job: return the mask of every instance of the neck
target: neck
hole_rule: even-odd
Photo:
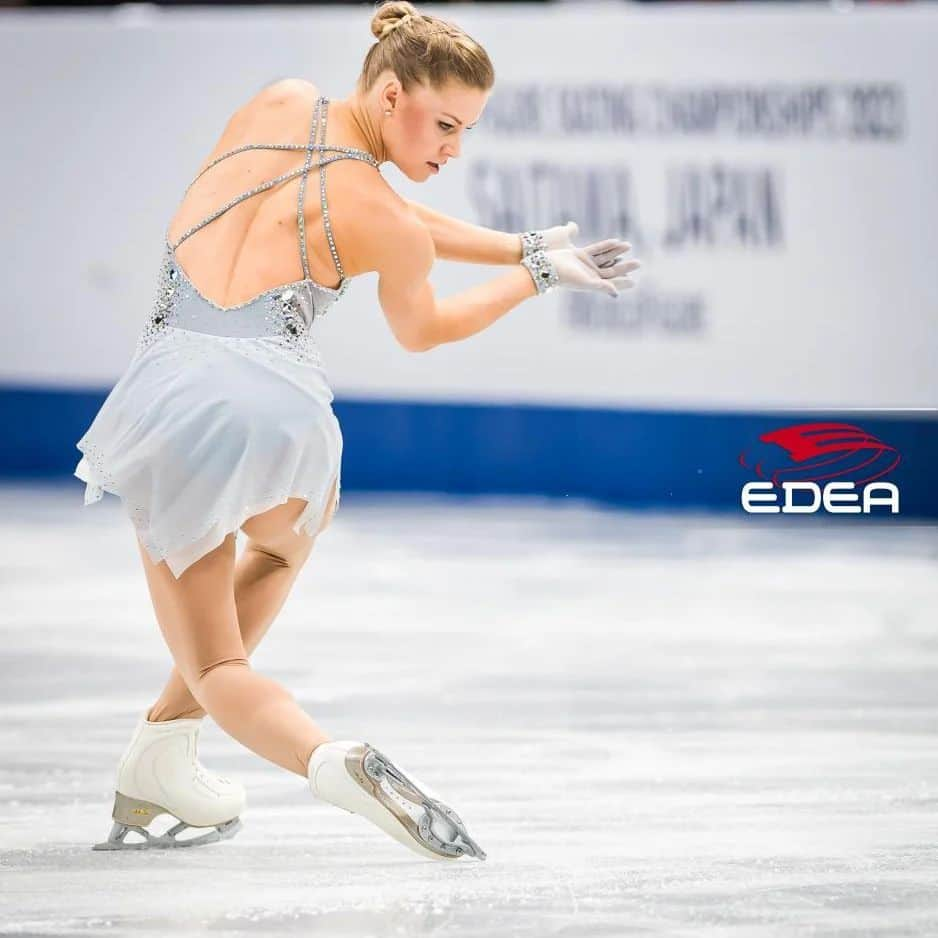
[[[387,151],[380,130],[380,120],[374,107],[365,99],[360,98],[356,92],[346,99],[338,103],[341,110],[340,119],[348,126],[349,134],[359,139],[357,146],[374,156],[379,164],[388,161]]]

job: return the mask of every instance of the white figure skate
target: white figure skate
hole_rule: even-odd
[[[484,860],[487,856],[470,836],[459,816],[430,789],[412,775],[406,775],[385,756],[368,743],[351,740],[335,740],[319,744],[312,753],[307,770],[311,790],[315,796],[347,811],[363,816],[417,854],[434,859],[455,859],[465,855]]]
[[[241,828],[240,815],[247,797],[241,784],[207,772],[198,760],[197,745],[201,720],[183,719],[150,723],[145,714],[139,720],[131,740],[120,761],[112,816],[115,821],[107,841],[94,845],[94,850],[111,850],[184,847],[206,844],[229,838]],[[174,817],[180,822],[161,835],[151,834],[146,828],[156,816],[166,813]],[[189,828],[215,828],[200,836],[180,840],[177,835]],[[125,838],[131,830],[143,836],[143,842],[126,842]]]

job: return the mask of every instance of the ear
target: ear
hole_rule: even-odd
[[[393,109],[398,106],[402,90],[402,86],[399,80],[396,76],[392,76],[387,80],[382,88],[380,98],[382,109]]]

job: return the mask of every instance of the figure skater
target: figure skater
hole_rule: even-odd
[[[398,342],[410,352],[424,351],[477,334],[528,298],[561,287],[618,295],[639,263],[622,259],[630,246],[616,237],[577,248],[575,223],[517,233],[495,231],[446,216],[396,195],[378,171],[389,160],[411,180],[424,182],[461,154],[464,136],[479,120],[495,80],[487,53],[459,27],[396,0],[378,7],[370,23],[374,36],[353,95],[333,103],[306,79],[277,80],[236,111],[184,197],[168,228],[156,302],[129,364],[77,446],[83,455],[74,474],[86,483],[85,505],[115,493],[133,524],[155,614],[176,666],[157,701],[142,715],[118,766],[112,832],[96,849],[171,847],[215,842],[236,832],[246,796],[241,784],[206,771],[196,754],[200,720],[207,713],[228,734],[258,755],[306,779],[314,796],[365,818],[419,855],[431,858],[486,857],[460,818],[434,791],[366,741],[332,739],[280,684],[254,670],[248,660],[272,622],[339,501],[342,437],[310,327],[344,294],[352,277],[377,271],[379,303]],[[436,257],[509,268],[493,280],[439,301],[427,279]],[[179,822],[159,837],[146,829],[162,813]],[[178,838],[187,828],[206,828],[201,836]],[[237,531],[248,538],[236,561]],[[305,199],[317,182],[319,199]],[[126,841],[131,830],[144,839]]]

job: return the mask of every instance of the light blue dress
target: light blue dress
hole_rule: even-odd
[[[312,535],[322,522],[332,486],[340,487],[342,435],[331,405],[333,398],[310,327],[344,293],[348,285],[334,243],[325,192],[325,166],[336,160],[354,158],[379,166],[372,154],[354,148],[324,145],[329,100],[322,95],[317,100],[308,144],[248,144],[227,152],[206,166],[200,175],[225,158],[249,149],[307,150],[304,165],[245,192],[184,233],[174,245],[166,240],[155,307],[139,338],[133,357],[76,446],[83,454],[73,474],[86,483],[85,505],[101,500],[104,491],[118,495],[152,561],[165,561],[176,578],[251,516],[298,496],[309,502],[292,529]],[[298,237],[304,279],[272,288],[237,306],[221,307],[199,293],[177,261],[175,250],[181,242],[241,201],[301,175],[297,211]],[[335,290],[310,278],[306,247],[304,209],[307,174],[318,167],[324,228],[341,284]]]

